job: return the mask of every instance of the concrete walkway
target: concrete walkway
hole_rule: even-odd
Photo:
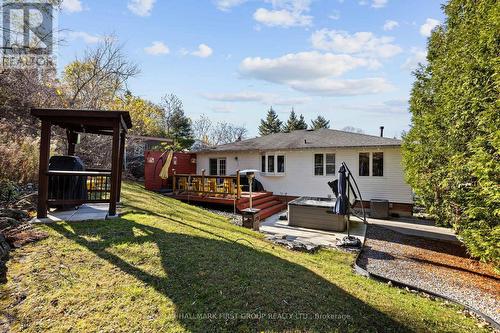
[[[459,242],[452,228],[435,227],[437,226],[429,225],[428,221],[418,219],[413,217],[407,218],[400,218],[389,220],[376,219],[368,218],[368,223],[387,228],[405,235],[421,237],[431,239],[455,242]]]
[[[263,221],[260,225],[260,231],[268,235],[277,236],[288,236],[288,237],[303,243],[309,243],[315,245],[319,245],[327,247],[336,247],[336,243],[347,235],[347,232],[337,232],[311,229],[293,226],[289,226],[287,220],[279,220],[279,216],[283,214],[276,214]],[[362,223],[351,221],[350,224],[350,234],[359,238],[363,243],[366,231],[366,225]]]
[[[81,206],[77,209],[69,210],[56,210],[52,211],[48,214],[46,218],[41,219],[35,218],[30,221],[33,223],[51,223],[63,221],[70,222],[78,221],[95,220],[105,220],[108,216],[109,204],[105,203],[101,203],[97,204],[85,204]]]

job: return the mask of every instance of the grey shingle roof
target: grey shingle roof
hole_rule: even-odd
[[[328,129],[320,129],[318,130],[299,130],[288,133],[278,133],[237,142],[200,150],[200,152],[260,151],[285,150],[317,148],[334,148],[357,147],[375,147],[388,146],[397,147],[401,145],[401,140],[348,132]]]

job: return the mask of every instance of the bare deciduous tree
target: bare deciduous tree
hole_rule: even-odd
[[[138,67],[127,59],[123,52],[123,45],[118,44],[115,36],[107,36],[95,49],[87,49],[83,58],[78,58],[65,68],[63,79],[64,87],[67,94],[69,107],[94,108],[105,109],[118,94],[122,93],[126,90],[127,82],[130,78],[136,76],[139,72]]]
[[[211,130],[212,130],[212,122],[210,118],[209,118],[205,115],[201,115],[200,118],[193,122],[193,126],[192,126],[195,139],[196,139],[204,143],[208,144]]]
[[[364,131],[362,129],[351,126],[347,126],[343,128],[342,127],[342,131],[351,132],[353,133],[364,134]]]
[[[223,121],[215,123],[205,115],[203,115],[193,123],[193,129],[195,138],[203,144],[209,146],[217,145],[235,142],[246,138],[248,131],[245,126],[239,126]]]
[[[182,101],[179,97],[172,93],[170,94],[166,94],[162,99],[161,104],[160,104],[164,111],[164,129],[168,137],[171,131],[171,122],[172,114],[177,111],[183,110],[183,105]]]

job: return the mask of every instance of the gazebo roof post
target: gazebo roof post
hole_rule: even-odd
[[[39,167],[39,177],[38,194],[37,217],[40,218],[46,218],[47,216],[48,204],[47,206],[48,194],[48,174],[47,176],[50,154],[51,126],[50,122],[46,121],[42,121],[41,128],[40,150]]]
[[[120,179],[119,178],[119,173],[120,155],[119,157],[120,149],[120,134],[121,124],[117,121],[113,127],[112,150],[112,158],[111,181],[111,190],[109,210],[109,216],[116,216],[116,208],[119,196],[118,192]]]

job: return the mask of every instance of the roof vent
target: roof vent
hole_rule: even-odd
[[[384,135],[384,126],[380,126],[380,137],[383,137]]]

